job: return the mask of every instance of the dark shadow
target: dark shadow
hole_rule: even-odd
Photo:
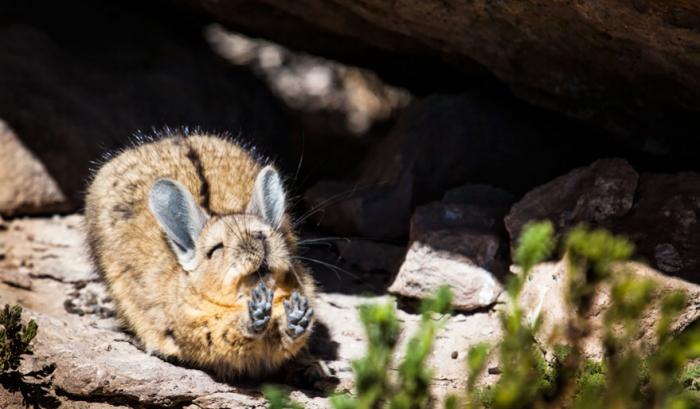
[[[308,344],[308,350],[311,356],[326,361],[338,359],[338,352],[339,344],[331,338],[331,334],[327,325],[318,319],[314,325],[314,330]]]
[[[350,261],[343,258],[333,243],[326,246],[311,248],[300,252],[301,256],[307,258],[302,261],[310,269],[312,276],[317,284],[319,292],[363,295],[381,295],[386,294],[386,290],[391,283],[398,269],[391,271],[374,269],[368,270],[362,270],[353,265]]]
[[[49,376],[56,367],[50,366],[40,371],[34,372],[24,375],[16,371],[11,371],[0,374],[0,385],[10,392],[14,393],[18,392],[22,394],[23,402],[27,407],[37,408],[46,408],[50,409],[59,407],[61,403],[57,398],[51,395],[50,388],[50,382],[40,381],[36,383],[27,382],[27,378],[32,377],[39,379]]]
[[[316,321],[312,335],[306,348],[301,351],[298,356],[286,363],[276,371],[261,376],[255,377],[248,375],[234,376],[223,378],[214,372],[179,360],[175,357],[156,354],[158,358],[170,364],[186,368],[205,372],[215,381],[228,384],[236,388],[236,392],[255,396],[259,396],[264,385],[275,384],[299,390],[311,397],[325,396],[329,392],[333,391],[339,381],[335,376],[325,371],[326,366],[321,361],[337,360],[339,344],[332,339],[328,328],[322,321]],[[146,353],[141,343],[129,332],[129,339],[120,342],[129,342],[142,352]]]
[[[209,374],[215,379],[232,385],[238,388],[250,389],[251,391],[257,391],[265,384],[275,384],[299,390],[311,397],[324,396],[338,384],[338,379],[325,371],[326,366],[321,362],[334,360],[338,358],[338,350],[339,344],[332,339],[328,328],[322,321],[316,321],[312,335],[306,348],[294,359],[285,364],[276,371],[257,378],[252,378],[248,376],[230,380],[221,380],[214,374]]]
[[[308,268],[320,292],[373,296],[386,294],[386,290],[393,281],[405,257],[407,244],[405,240],[376,239],[369,237],[326,234],[316,226],[306,226],[301,228],[300,238],[297,251],[295,256]]]
[[[397,296],[397,308],[407,313],[417,315],[421,314],[421,306],[422,300],[408,297]],[[470,310],[466,312],[460,311],[453,311],[452,315],[458,314],[465,315],[470,315],[482,313],[488,313],[493,312],[494,307],[500,303],[497,301],[492,304],[478,308]]]

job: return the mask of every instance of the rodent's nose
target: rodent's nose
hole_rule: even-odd
[[[255,234],[251,234],[251,236],[242,241],[239,246],[243,252],[254,254],[266,254],[265,243],[265,238],[264,234],[259,237]]]

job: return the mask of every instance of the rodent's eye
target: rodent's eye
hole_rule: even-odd
[[[211,259],[215,253],[219,250],[223,249],[224,247],[223,243],[219,243],[214,246],[210,248],[207,252],[207,258]]]

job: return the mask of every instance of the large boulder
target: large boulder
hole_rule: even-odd
[[[636,243],[638,253],[644,256],[646,260],[658,269],[668,274],[679,276],[694,282],[700,282],[700,207],[700,174],[688,172],[671,174],[658,174],[642,173],[636,193],[634,206],[629,215],[613,224],[613,228],[627,235]]]
[[[0,214],[11,215],[18,213],[26,213],[58,211],[66,210],[69,205],[66,197],[41,161],[30,151],[26,148],[18,136],[0,119],[0,144],[3,148],[0,152]]]
[[[566,343],[564,336],[568,319],[572,316],[572,310],[567,302],[569,265],[565,259],[559,262],[551,262],[538,264],[531,270],[522,290],[520,301],[525,317],[530,322],[534,322],[540,315],[543,323],[537,335],[537,339],[550,353],[555,345]],[[647,352],[657,344],[656,330],[661,314],[661,301],[664,296],[677,291],[683,293],[689,301],[687,305],[672,323],[671,328],[673,332],[681,331],[699,319],[700,313],[696,300],[700,299],[700,286],[667,276],[642,263],[628,262],[613,265],[613,274],[629,274],[635,279],[651,280],[656,286],[656,295],[650,305],[644,312],[638,323],[638,335],[635,339],[635,345]],[[591,307],[584,316],[590,327],[590,333],[580,341],[583,352],[588,358],[600,359],[603,354],[602,340],[605,329],[603,319],[611,303],[609,282],[599,287],[592,299]]]
[[[560,232],[580,222],[586,222],[600,224],[626,215],[632,207],[639,177],[636,171],[624,159],[603,159],[595,162],[589,166],[577,168],[572,171],[532,190],[513,206],[504,221],[513,241],[519,236],[525,224],[532,220],[542,220],[547,219],[553,222],[556,231]]]
[[[582,2],[546,2],[529,0],[516,3],[506,2],[442,0],[390,2],[371,0],[344,0],[331,2],[267,0],[263,2],[244,0],[215,1],[189,0],[219,19],[252,32],[324,55],[353,59],[396,73],[404,72],[408,60],[416,71],[441,60],[470,72],[481,64],[527,100],[603,126],[650,150],[674,150],[688,155],[687,146],[699,124],[700,56],[695,52],[700,46],[700,7],[691,0],[654,0]],[[405,75],[403,79],[417,83],[440,80],[426,75]],[[668,145],[656,143],[660,135],[671,141]]]
[[[532,190],[513,206],[505,220],[513,244],[525,223],[531,220],[550,219],[555,225],[557,232],[562,234],[569,228],[581,222],[602,227],[629,237],[637,246],[637,254],[655,268],[663,272],[695,282],[700,282],[700,227],[700,174],[694,173],[658,174],[644,173],[640,175],[625,161],[620,159],[598,160],[588,167],[577,168],[566,174]]]

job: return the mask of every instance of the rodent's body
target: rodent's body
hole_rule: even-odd
[[[93,257],[107,284],[121,316],[148,350],[214,371],[224,377],[245,374],[257,375],[277,368],[300,351],[308,339],[312,310],[304,297],[313,300],[314,292],[313,283],[304,267],[293,258],[296,240],[286,213],[277,221],[257,208],[270,205],[264,201],[255,205],[253,197],[262,167],[249,153],[232,142],[216,137],[200,135],[169,137],[135,147],[120,154],[104,165],[95,176],[86,199],[86,216],[89,242]],[[189,191],[204,217],[193,231],[191,216],[182,227],[172,226],[187,206],[182,187]],[[293,292],[300,293],[303,303],[295,296],[300,313],[291,315],[283,302],[291,297]],[[292,329],[304,312],[308,308],[302,329],[295,333]],[[193,232],[191,248],[187,248],[188,236],[180,246],[180,237]],[[266,290],[256,290],[257,297],[251,294],[261,282]],[[268,176],[278,177],[275,171],[265,168]],[[267,294],[271,300],[265,308]]]

